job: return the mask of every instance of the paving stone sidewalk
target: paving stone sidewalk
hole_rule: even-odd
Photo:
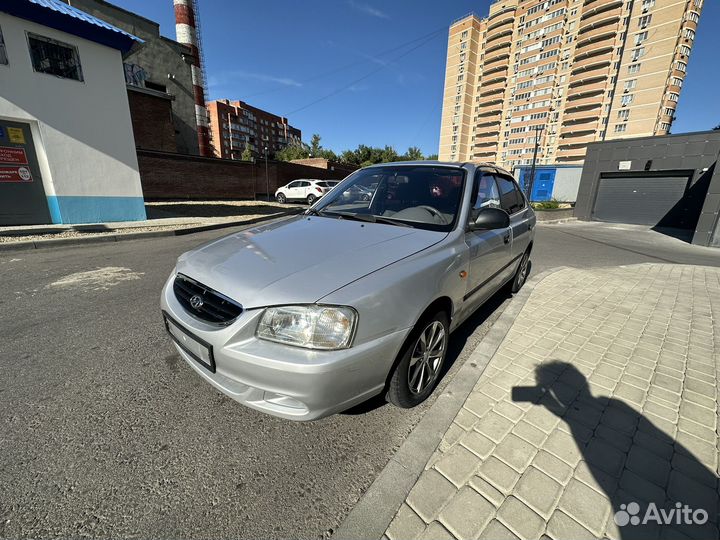
[[[718,370],[720,366],[720,269],[694,266],[647,264],[603,269],[562,269],[539,282],[501,345],[385,533],[387,539],[551,538],[557,540],[588,538],[718,538]],[[674,509],[671,526],[651,521],[634,525],[653,504],[667,512]],[[706,511],[705,524],[684,524],[675,503]]]

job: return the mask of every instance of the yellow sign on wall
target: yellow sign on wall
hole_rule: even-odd
[[[23,130],[20,128],[8,127],[7,132],[10,143],[21,144],[26,144],[26,142]]]

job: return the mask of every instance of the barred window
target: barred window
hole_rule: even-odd
[[[28,33],[28,40],[33,68],[36,72],[46,73],[60,77],[83,81],[83,77],[78,52],[76,47],[59,41],[34,34]]]

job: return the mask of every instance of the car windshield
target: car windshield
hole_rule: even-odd
[[[455,224],[459,210],[466,171],[460,168],[443,166],[395,166],[389,165],[384,167],[374,167],[358,171],[344,181],[341,187],[328,194],[312,212],[322,216],[384,223],[440,231],[450,231]]]

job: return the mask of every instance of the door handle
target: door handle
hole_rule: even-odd
[[[503,242],[506,244],[508,244],[510,240],[510,234],[509,232],[505,234],[503,238]]]

